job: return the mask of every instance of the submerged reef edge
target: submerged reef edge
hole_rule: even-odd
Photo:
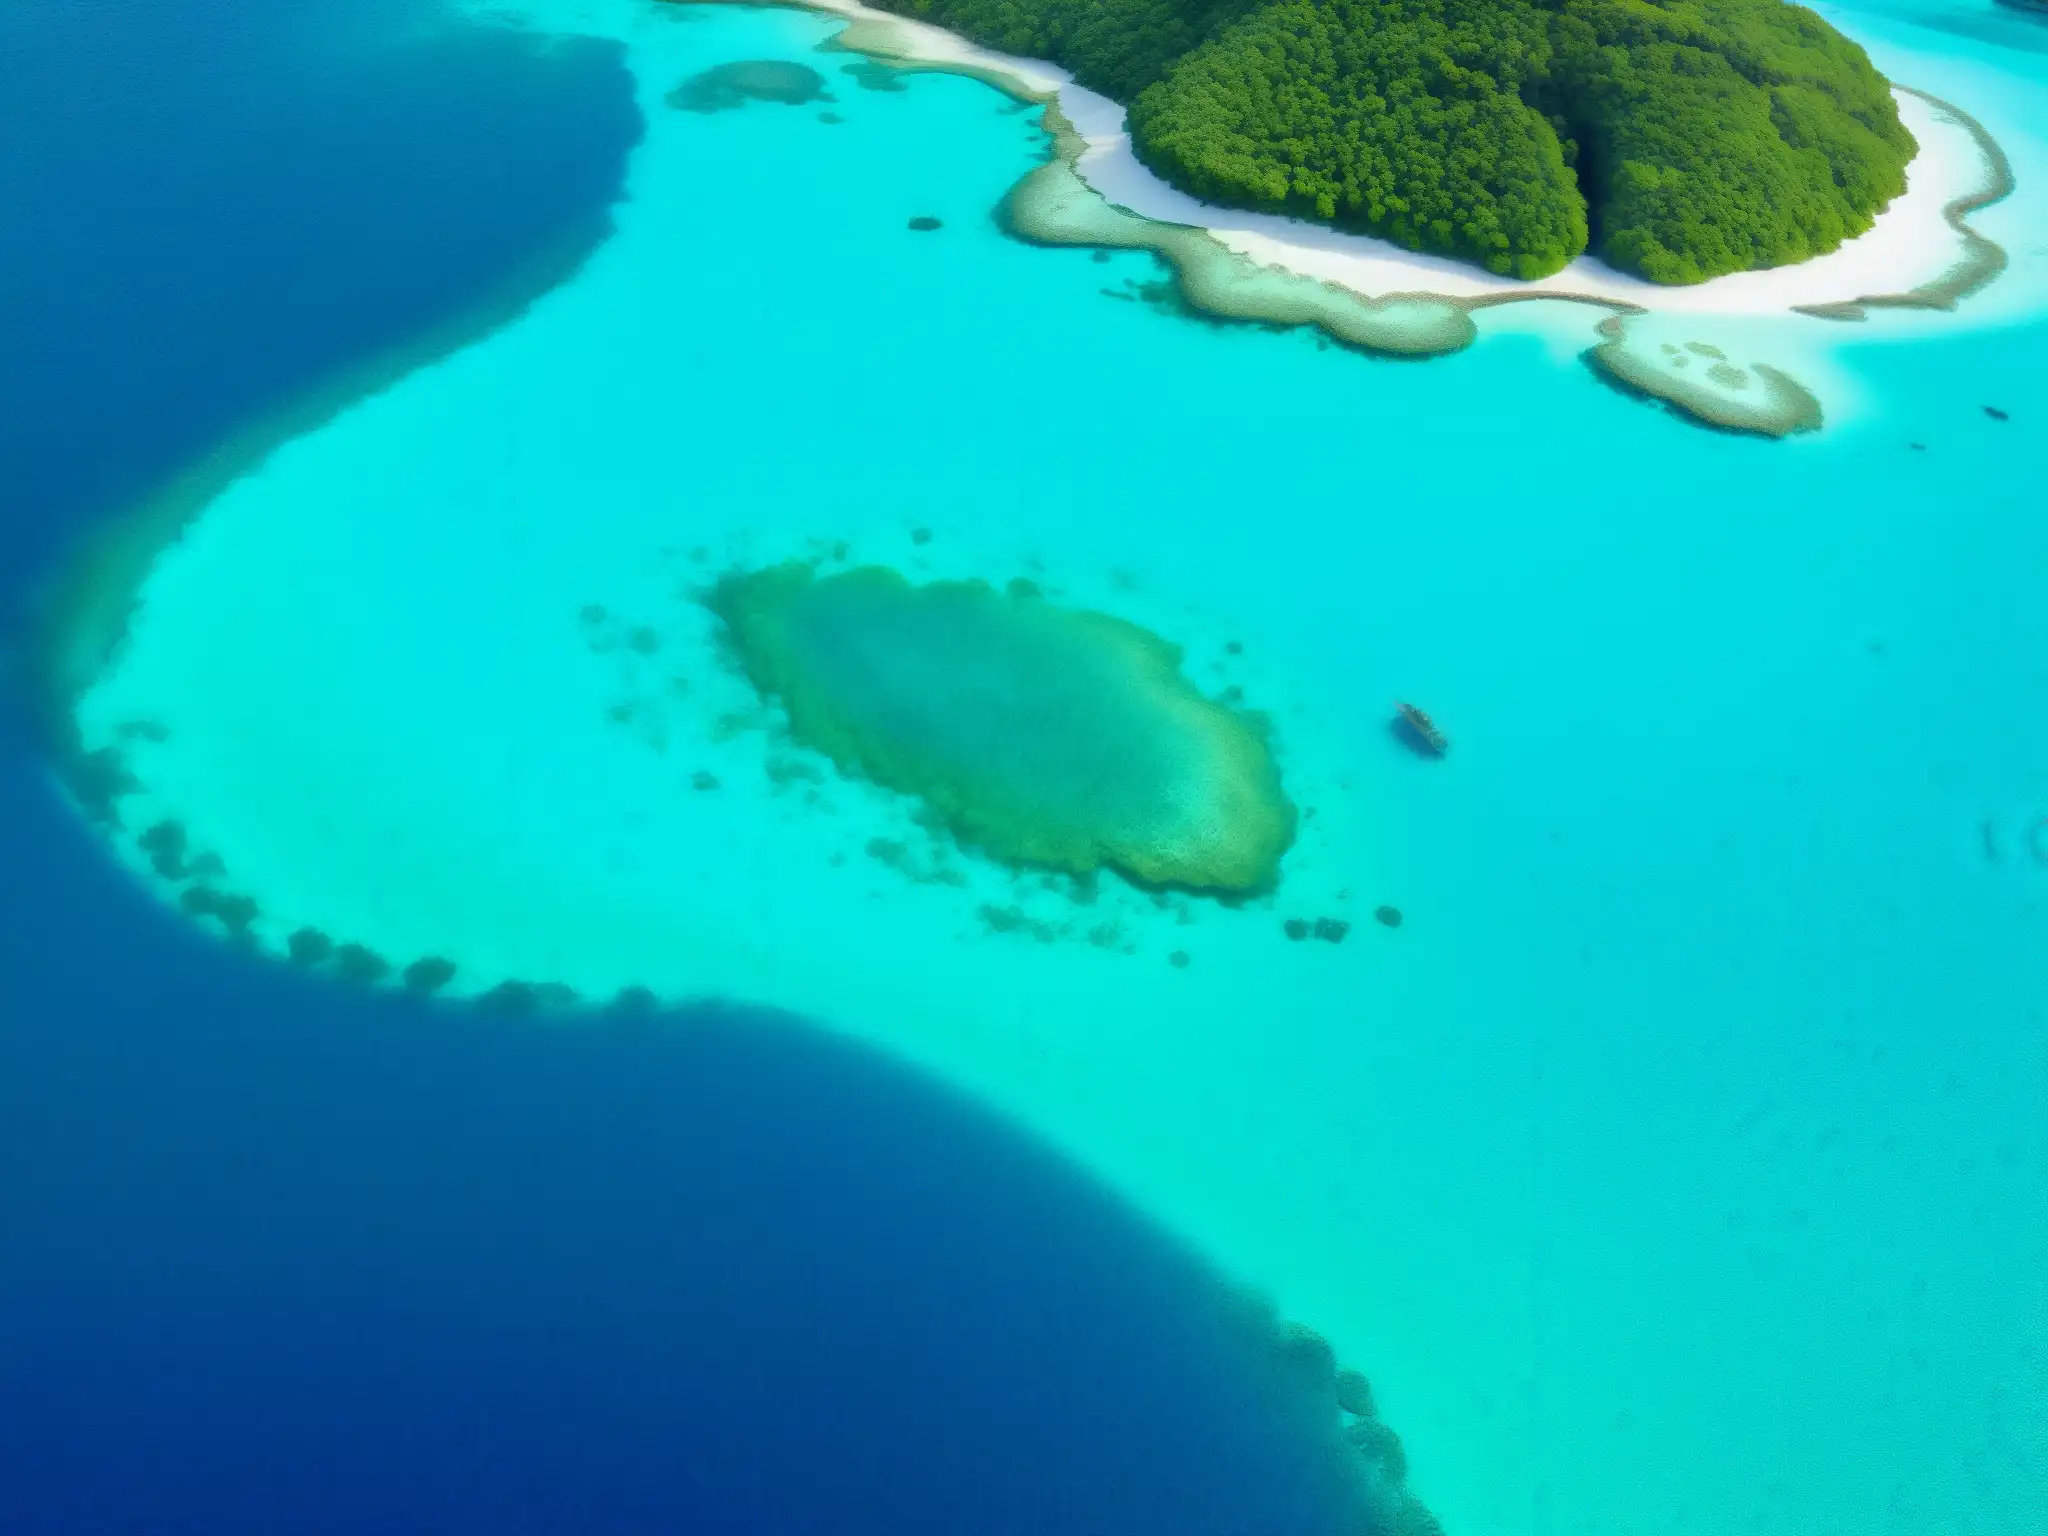
[[[796,740],[830,759],[842,772],[916,799],[959,841],[1002,862],[1087,877],[1109,868],[1140,887],[1244,895],[1270,890],[1296,833],[1297,811],[1284,792],[1267,733],[1255,717],[1203,696],[1183,674],[1181,648],[1124,619],[1050,602],[1027,584],[1002,593],[981,579],[913,583],[887,566],[865,566],[821,577],[804,561],[723,575],[705,598],[743,672],[763,698],[781,704]]]
[[[157,560],[230,485],[259,468],[281,446],[320,429],[354,404],[514,323],[545,295],[571,282],[614,231],[612,213],[607,209],[564,230],[461,312],[404,343],[335,373],[186,463],[155,490],[128,508],[111,510],[79,533],[18,611],[9,615],[4,658],[35,735],[62,788],[86,819],[112,833],[123,828],[119,800],[136,785],[117,748],[86,749],[78,730],[74,707],[121,652],[143,586]]]

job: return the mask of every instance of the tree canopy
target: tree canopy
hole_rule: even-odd
[[[1613,265],[1660,283],[1691,283],[1732,271],[1803,261],[1861,232],[1902,189],[1915,144],[1866,53],[1809,10],[1777,0],[877,0],[1006,52],[1056,61],[1086,86],[1127,104],[1134,152],[1161,178],[1211,203],[1301,216],[1526,279],[1550,274],[1588,248]]]

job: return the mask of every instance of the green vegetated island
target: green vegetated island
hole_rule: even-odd
[[[1806,260],[1862,232],[1903,187],[1915,143],[1866,52],[1809,10],[1777,0],[874,0],[883,8],[941,25],[993,49],[1059,63],[1083,85],[1126,105],[1133,151],[1157,176],[1210,203],[1304,217],[1525,280],[1550,275],[1587,249],[1615,267],[1667,285]]]
[[[1055,605],[1023,581],[1001,591],[982,581],[910,582],[893,570],[870,566],[821,577],[807,564],[793,563],[725,575],[707,596],[742,669],[760,692],[784,705],[794,737],[853,773],[919,799],[960,841],[1004,860],[1085,875],[1106,867],[1146,884],[1228,894],[1270,887],[1296,830],[1296,811],[1283,792],[1266,733],[1256,718],[1203,696],[1182,673],[1180,649],[1151,632],[1113,616]]]

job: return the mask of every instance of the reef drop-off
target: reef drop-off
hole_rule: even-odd
[[[980,580],[913,584],[891,569],[869,566],[820,578],[808,564],[792,563],[723,576],[708,596],[748,677],[762,694],[783,704],[795,738],[854,773],[921,800],[960,841],[1007,861],[1085,874],[1107,867],[1145,884],[1224,892],[1248,892],[1273,885],[1296,826],[1266,735],[1254,718],[1205,697],[1183,676],[1179,648],[1122,618],[1052,604],[1023,583],[1003,592]]]

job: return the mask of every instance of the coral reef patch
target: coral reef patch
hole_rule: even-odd
[[[1596,374],[1626,393],[1660,400],[1696,421],[1728,431],[1775,437],[1819,429],[1824,422],[1820,402],[1804,385],[1781,370],[1759,361],[1743,366],[1712,345],[1695,341],[1678,343],[1632,332],[1625,317],[1609,316],[1597,328],[1604,339],[1584,355]]]
[[[1407,1484],[1407,1457],[1399,1435],[1380,1418],[1367,1376],[1354,1369],[1341,1368],[1331,1344],[1314,1329],[1275,1317],[1271,1325],[1272,1356],[1278,1372],[1298,1388],[1326,1397],[1341,1417],[1341,1442],[1352,1460],[1352,1471],[1367,1520],[1365,1528],[1376,1536],[1443,1536],[1441,1524]]]
[[[669,107],[705,114],[737,109],[755,100],[791,106],[831,100],[823,75],[807,66],[783,60],[744,60],[718,65],[689,78],[666,97]]]
[[[1265,732],[1254,718],[1203,696],[1181,672],[1181,650],[1153,633],[1107,614],[1061,607],[1025,589],[1000,591],[981,580],[913,584],[892,569],[870,565],[821,578],[809,564],[789,563],[723,576],[707,596],[749,681],[786,710],[793,737],[850,772],[920,800],[956,838],[1003,861],[1084,875],[1108,867],[1141,884],[1228,893],[1272,886],[1297,825]]]

